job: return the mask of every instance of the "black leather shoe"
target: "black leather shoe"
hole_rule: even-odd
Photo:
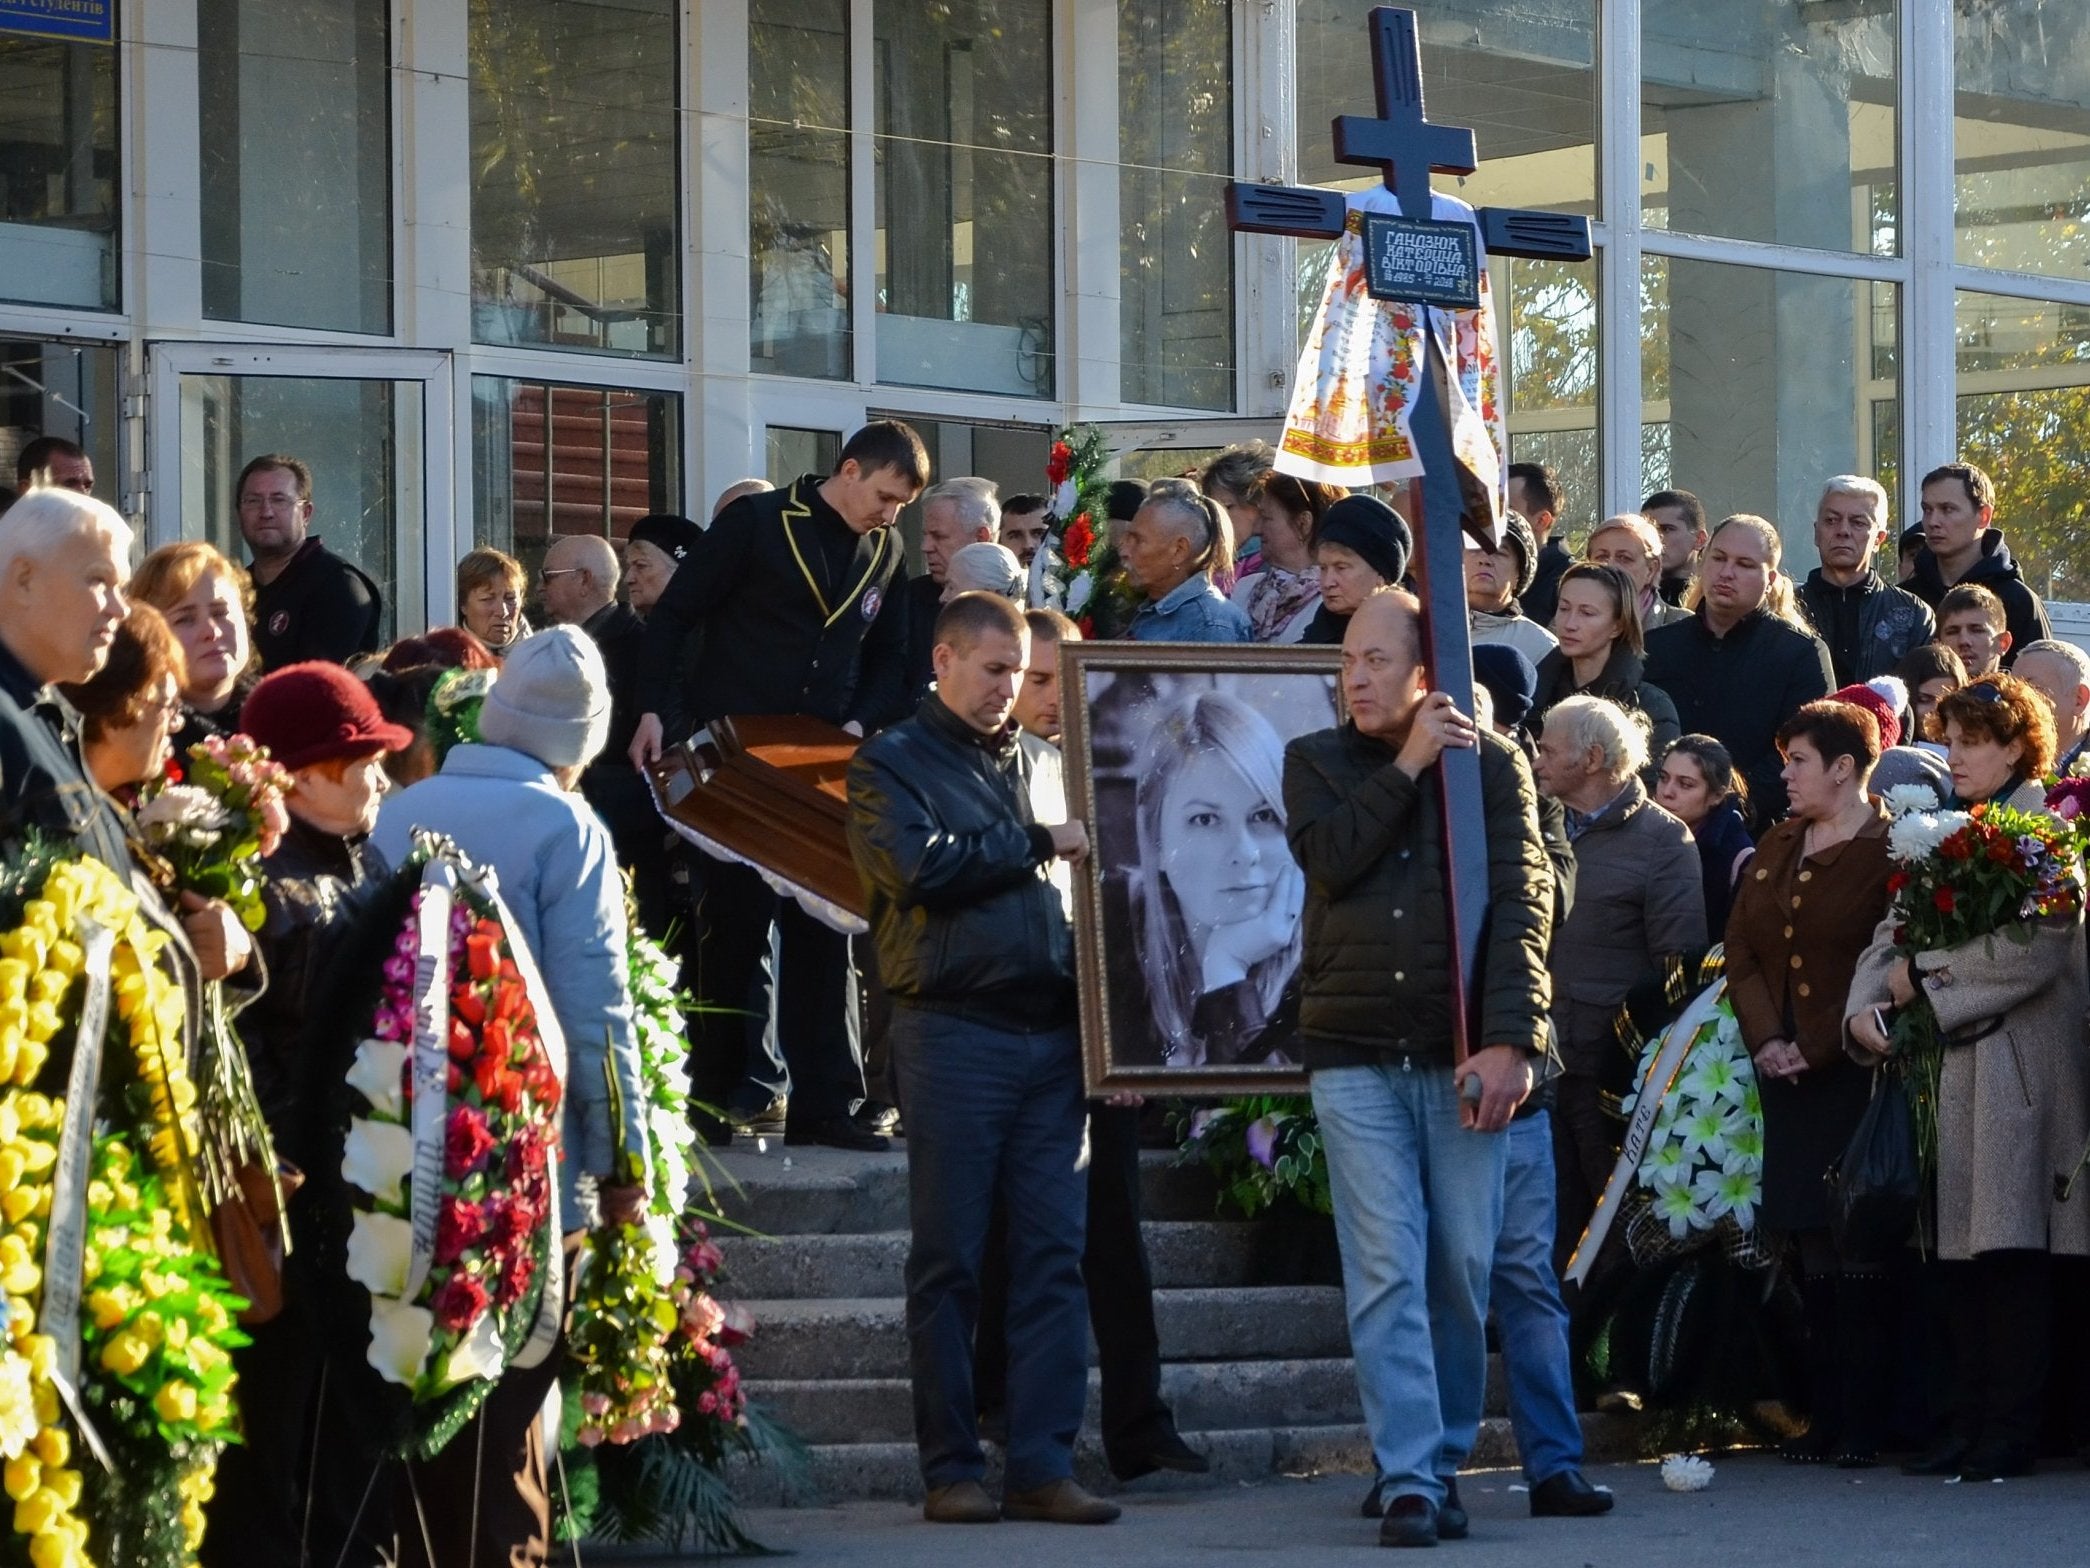
[[[1387,1503],[1380,1527],[1379,1540],[1381,1546],[1404,1548],[1435,1547],[1439,1539],[1437,1511],[1426,1498],[1415,1494],[1400,1494]]]
[[[1900,1470],[1903,1475],[1925,1477],[1949,1477],[1959,1475],[1972,1445],[1963,1439],[1952,1438],[1902,1465]]]
[[[865,1131],[848,1117],[834,1117],[808,1123],[799,1123],[786,1128],[785,1138],[786,1145],[804,1146],[817,1145],[858,1152],[887,1152],[890,1148],[890,1140],[881,1135]]]
[[[1964,1481],[1987,1481],[2016,1478],[2032,1474],[2036,1468],[2036,1456],[2032,1451],[2011,1446],[1980,1444],[1966,1454],[1958,1473]]]
[[[1130,1481],[1160,1470],[1184,1474],[1203,1475],[1211,1471],[1210,1459],[1189,1446],[1178,1433],[1170,1431],[1152,1444],[1119,1462],[1111,1462],[1112,1473],[1123,1481]]]
[[[1376,1479],[1360,1505],[1360,1514],[1367,1519],[1378,1519],[1383,1517],[1386,1509],[1386,1480],[1382,1477]],[[2086,1464],[2090,1464],[2090,1455],[2086,1455]]]
[[[1440,1540],[1462,1540],[1468,1537],[1470,1530],[1470,1519],[1460,1500],[1455,1477],[1445,1477],[1446,1493],[1437,1513],[1437,1535]]]
[[[1529,1510],[1532,1517],[1591,1517],[1608,1513],[1614,1507],[1614,1498],[1610,1492],[1594,1488],[1578,1470],[1569,1470],[1548,1478],[1533,1487],[1530,1494]]]

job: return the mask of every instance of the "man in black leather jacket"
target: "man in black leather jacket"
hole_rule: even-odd
[[[1119,1512],[1072,1480],[1072,1447],[1085,1407],[1087,1327],[1081,1264],[1085,1223],[1085,1122],[1070,926],[1047,869],[1056,857],[1078,862],[1089,848],[1082,823],[1038,824],[1029,803],[1031,761],[1010,718],[1030,646],[1021,612],[997,595],[964,593],[943,608],[934,631],[935,688],[910,719],[865,743],[849,767],[850,847],[867,894],[881,972],[895,1008],[890,1032],[907,1125],[913,1239],[905,1274],[917,1445],[928,1495],[923,1514],[933,1522],[985,1522],[996,1518],[977,1432],[973,1356],[982,1250],[997,1201],[1008,1210],[1011,1349],[1003,1518],[1105,1523]]]

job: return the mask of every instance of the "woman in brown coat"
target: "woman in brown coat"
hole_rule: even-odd
[[[1776,736],[1793,814],[1766,833],[1738,891],[1726,934],[1727,976],[1735,1015],[1755,1065],[1764,1116],[1763,1226],[1792,1237],[1799,1251],[1808,1334],[1808,1432],[1785,1448],[1789,1459],[1858,1468],[1876,1464],[1884,1390],[1883,1337],[1876,1331],[1888,1305],[1888,1281],[1879,1259],[1840,1257],[1832,1243],[1823,1174],[1845,1149],[1869,1098],[1873,1074],[1843,1051],[1843,1013],[1853,974],[1889,904],[1888,820],[1866,793],[1881,748],[1873,715],[1853,704],[1821,700],[1801,707]]]
[[[1983,1480],[2027,1473],[2035,1463],[2052,1337],[2050,1274],[2053,1256],[2090,1256],[2090,1206],[2081,1190],[2064,1200],[2060,1181],[2076,1168],[2090,1134],[2090,1051],[2085,1047],[2085,928],[2082,913],[2036,920],[2028,929],[1903,958],[1885,921],[1859,965],[1846,1010],[1850,1035],[1864,1062],[1890,1052],[1873,1009],[1909,1004],[1920,991],[1932,1008],[1945,1045],[1937,1104],[1936,1252],[1957,1275],[1947,1290],[1953,1364],[1950,1436],[1940,1448],[1904,1469]],[[2050,710],[2033,688],[2009,675],[1992,675],[1950,693],[1937,704],[1936,723],[1946,739],[1957,807],[1991,800],[2033,812],[2045,807],[2039,781],[2052,766],[2056,743]]]

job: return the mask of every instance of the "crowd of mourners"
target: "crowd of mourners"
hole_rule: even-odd
[[[1599,1515],[1612,1501],[1583,1478],[1565,1269],[1618,1162],[1617,1014],[1636,992],[1719,943],[1763,1106],[1762,1228],[1784,1251],[1804,1301],[1806,1365],[1789,1456],[1861,1467],[1899,1449],[1915,1474],[2011,1477],[2035,1465],[2090,1251],[2090,1209],[2055,1188],[2090,1134],[2083,917],[2028,922],[2023,943],[1900,956],[1891,937],[1887,789],[1924,786],[1940,806],[2041,805],[2090,741],[2090,656],[2055,638],[2005,544],[1988,475],[1954,462],[1923,477],[1921,524],[1895,535],[1883,487],[1863,475],[1828,477],[1812,524],[1819,566],[1795,582],[1775,523],[1667,488],[1569,546],[1556,476],[1513,464],[1500,544],[1464,552],[1479,723],[1423,681],[1408,523],[1386,502],[1278,472],[1267,447],[1243,445],[1187,478],[1114,484],[1106,511],[1140,641],[1339,645],[1345,721],[1286,749],[1282,823],[1306,884],[1298,1034],[1328,1155],[1354,1351],[1378,1473],[1366,1505],[1387,1544],[1425,1545],[1466,1532],[1455,1479],[1478,1428],[1491,1296],[1535,1515]],[[251,935],[221,902],[182,896],[183,962],[235,989],[261,1104],[294,1150],[308,1009],[358,894],[426,828],[497,871],[572,1044],[574,1084],[631,1057],[623,871],[649,928],[681,931],[706,1129],[876,1152],[905,1124],[914,1209],[907,1327],[929,1519],[1106,1522],[1117,1510],[1071,1479],[1091,1323],[1102,1352],[1104,1449],[1118,1476],[1206,1467],[1165,1404],[1139,1211],[1140,1108],[1083,1100],[1067,872],[1091,847],[1061,781],[1058,648],[1082,633],[1038,596],[1037,555],[1059,544],[1047,498],[932,474],[914,431],[881,421],[852,436],[830,474],[733,486],[708,521],[649,515],[623,539],[558,537],[534,573],[502,550],[475,549],[457,567],[457,624],[390,642],[379,584],[320,542],[311,472],[291,454],[256,456],[234,487],[243,561],[196,540],[144,554],[66,442],[32,445],[0,534],[0,845],[55,834],[127,873],[147,863],[130,811],[140,789],[205,736],[248,733],[295,775],[290,829],[267,863],[267,921]],[[310,1314],[287,1311],[240,1354],[246,1442],[225,1459],[204,1555],[219,1563],[312,1560],[541,1561],[549,1535],[539,1377],[516,1373],[418,1485],[447,1504],[410,1532],[335,1484],[318,1350]],[[870,934],[851,940],[748,867],[677,848],[641,772],[669,743],[736,714],[811,714],[867,738],[850,770],[850,846],[870,901]],[[1948,1033],[1933,1219],[1921,1250],[1888,1262],[1839,1254],[1824,1185],[1893,1049],[1884,1018],[1921,994]],[[1474,1037],[1454,1079],[1443,930],[1436,760],[1449,747],[1481,752],[1491,903]],[[635,1212],[604,1103],[576,1094],[563,1159],[612,1212]],[[481,671],[474,720],[460,733],[439,696],[453,670]],[[894,522],[919,500],[923,573],[909,579]],[[1004,1496],[986,1495],[983,1432],[1006,1449]]]

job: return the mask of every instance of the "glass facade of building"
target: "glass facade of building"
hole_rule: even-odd
[[[708,514],[710,497],[740,477],[824,467],[847,432],[875,413],[916,421],[945,471],[1035,490],[1048,432],[1071,420],[1106,424],[1129,472],[1173,472],[1228,439],[1274,434],[1327,248],[1225,231],[1223,189],[1236,178],[1348,186],[1376,175],[1332,162],[1328,120],[1371,107],[1364,0],[938,0],[159,0],[122,9],[135,28],[108,46],[0,32],[0,460],[46,431],[84,442],[108,496],[144,522],[149,539],[233,536],[224,483],[251,451],[290,445],[314,463],[323,532],[391,588],[399,629],[450,617],[451,563],[482,541],[533,557],[563,532],[623,533],[646,510]],[[2075,0],[1417,0],[1431,117],[1475,129],[1484,167],[1456,186],[1470,201],[1577,211],[1594,220],[1598,254],[1579,267],[1496,260],[1514,457],[1550,461],[1566,480],[1568,535],[1666,484],[1781,521],[1796,566],[1811,560],[1808,521],[1823,476],[1876,472],[1906,519],[1923,469],[1962,454],[1996,474],[2002,524],[2034,584],[2064,603],[2090,592],[2090,8]]]

